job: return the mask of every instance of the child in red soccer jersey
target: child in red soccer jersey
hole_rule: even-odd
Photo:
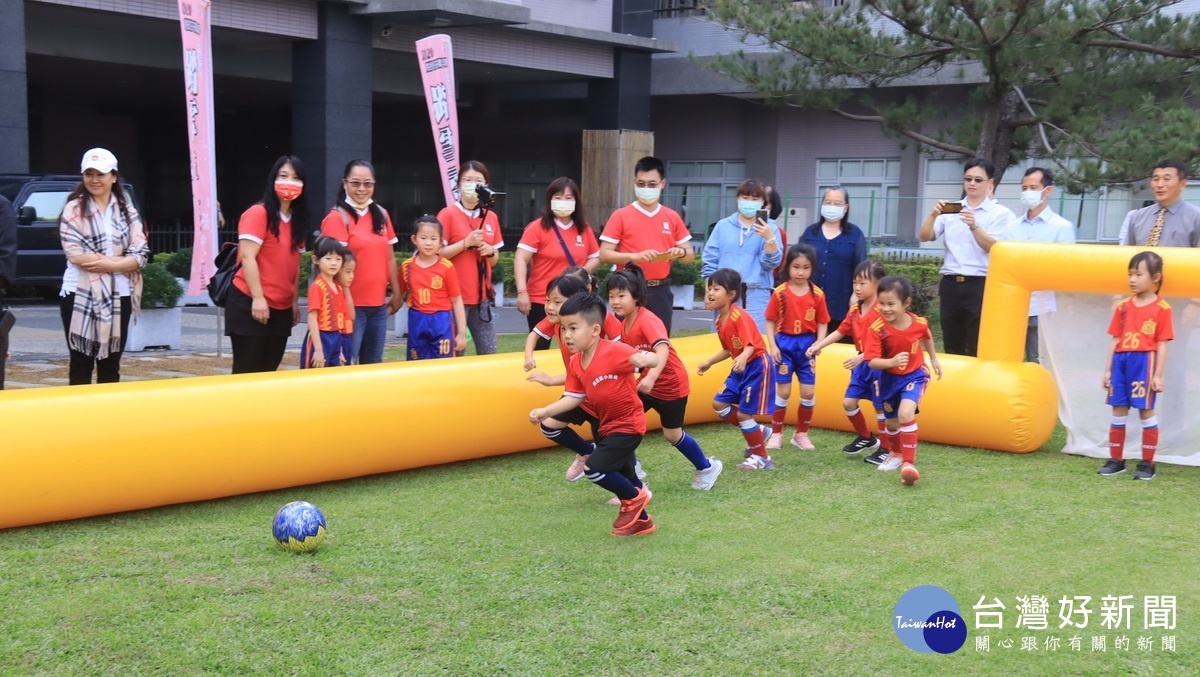
[[[348,292],[335,279],[343,266],[349,251],[334,238],[321,237],[315,242],[312,260],[318,272],[308,291],[308,331],[301,348],[300,368],[315,368],[347,365],[352,363],[353,307],[350,303]]]
[[[624,319],[620,340],[633,347],[654,352],[658,356],[659,365],[641,374],[638,384],[638,392],[645,411],[654,410],[659,413],[664,438],[677,449],[696,469],[691,487],[698,490],[710,490],[724,468],[721,461],[705,455],[697,440],[683,430],[685,412],[690,389],[686,369],[671,345],[665,326],[652,312],[644,307],[648,294],[645,278],[638,266],[630,264],[624,269],[613,272],[607,284],[610,305],[615,313]]]
[[[808,281],[818,266],[816,251],[810,245],[796,244],[789,248],[785,256],[784,271],[789,281],[775,288],[768,302],[765,315],[769,353],[774,361],[775,409],[772,420],[772,432],[765,447],[769,450],[780,449],[793,376],[799,380],[801,390],[796,429],[790,443],[803,450],[815,449],[808,435],[815,403],[815,371],[813,359],[806,353],[813,344],[825,338],[830,317],[822,290]]]
[[[858,436],[854,441],[842,448],[847,455],[854,455],[873,448],[877,450],[865,458],[865,462],[878,465],[886,459],[892,448],[890,436],[887,432],[883,408],[878,395],[879,370],[871,368],[864,358],[863,340],[871,324],[879,317],[877,295],[878,283],[885,275],[884,265],[876,260],[868,259],[857,265],[854,272],[853,285],[856,302],[837,329],[808,349],[807,354],[815,359],[823,349],[847,336],[851,336],[859,353],[844,362],[843,366],[852,372],[843,402],[845,412]],[[863,399],[872,400],[877,418],[878,435],[872,433],[858,404]]]
[[[745,460],[737,467],[752,470],[773,469],[773,460],[765,448],[765,438],[771,429],[756,423],[753,415],[772,415],[774,411],[774,399],[772,395],[772,364],[756,322],[745,310],[736,304],[745,291],[739,273],[733,269],[722,268],[716,271],[707,281],[706,308],[717,311],[716,330],[723,350],[698,365],[697,375],[703,375],[714,365],[732,357],[733,365],[723,390],[714,398],[713,405],[722,419],[740,428],[746,440]]]
[[[890,472],[899,468],[903,484],[911,486],[921,477],[915,466],[918,427],[915,418],[920,400],[929,381],[929,374],[922,349],[929,354],[929,362],[939,380],[942,372],[927,320],[908,312],[912,294],[911,283],[903,277],[888,276],[878,283],[879,317],[868,328],[864,341],[864,358],[872,369],[880,369],[879,394],[889,433],[894,441],[893,450],[877,469]]]
[[[592,294],[575,294],[560,309],[561,336],[572,352],[564,396],[555,403],[530,411],[530,421],[537,424],[563,416],[586,401],[594,408],[599,425],[595,450],[589,455],[585,472],[589,480],[616,495],[620,502],[620,509],[612,531],[613,536],[628,536],[653,533],[655,525],[645,508],[651,496],[637,477],[634,467],[636,450],[646,431],[645,417],[634,377],[635,370],[655,367],[659,364],[656,354],[641,351],[619,342],[603,340],[601,335],[606,309],[602,299]]]
[[[466,349],[466,316],[457,275],[451,262],[439,254],[443,236],[441,223],[434,216],[422,216],[414,222],[412,240],[417,249],[416,255],[402,263],[399,277],[400,293],[407,292],[408,316],[408,360],[450,358]]]
[[[1125,471],[1124,450],[1126,418],[1131,407],[1139,410],[1142,428],[1142,455],[1133,479],[1150,480],[1156,476],[1154,457],[1158,443],[1159,433],[1155,407],[1156,393],[1163,391],[1167,343],[1174,339],[1172,309],[1158,294],[1163,278],[1163,259],[1149,250],[1134,255],[1129,264],[1129,284],[1133,295],[1117,304],[1108,331],[1112,338],[1108,363],[1102,384],[1108,391],[1107,403],[1113,410],[1109,436],[1110,458],[1097,473],[1108,477]]]

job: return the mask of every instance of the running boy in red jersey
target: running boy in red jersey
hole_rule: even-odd
[[[301,348],[300,368],[313,368],[342,366],[351,364],[353,347],[353,321],[354,311],[348,288],[343,288],[336,279],[340,275],[350,251],[335,239],[322,236],[314,243],[313,263],[319,272],[308,290],[308,331]]]
[[[417,255],[403,262],[399,277],[400,293],[407,292],[408,314],[408,360],[447,358],[466,349],[466,317],[457,275],[451,262],[438,253],[442,243],[442,226],[434,216],[422,216],[415,221],[411,238],[417,249]]]
[[[614,272],[608,281],[609,302],[614,312],[624,319],[620,341],[635,348],[655,352],[660,365],[642,373],[638,382],[638,392],[645,411],[654,410],[659,414],[664,438],[677,449],[696,468],[691,488],[699,490],[710,490],[723,469],[723,463],[715,458],[707,457],[696,439],[683,430],[685,412],[690,389],[686,369],[671,345],[665,325],[644,305],[648,297],[644,276],[638,266],[630,263],[625,269]]]
[[[1163,391],[1167,343],[1174,339],[1171,306],[1158,294],[1163,278],[1163,259],[1149,250],[1134,255],[1129,264],[1129,283],[1133,296],[1120,302],[1115,309],[1108,332],[1112,337],[1109,362],[1104,374],[1103,386],[1109,391],[1107,402],[1113,409],[1109,435],[1111,457],[1097,473],[1106,476],[1125,472],[1124,450],[1126,418],[1131,407],[1138,409],[1142,428],[1142,455],[1133,479],[1150,480],[1156,476],[1154,458],[1158,443],[1159,433],[1155,407],[1156,394]]]
[[[734,364],[723,389],[714,400],[712,405],[722,419],[740,428],[746,440],[745,460],[737,467],[752,470],[773,469],[773,461],[765,448],[765,438],[771,429],[757,424],[753,415],[771,415],[774,411],[772,364],[756,322],[736,301],[742,297],[744,290],[740,275],[736,270],[724,268],[716,271],[707,281],[706,308],[717,311],[716,330],[723,350],[698,365],[697,373],[702,376],[714,365],[732,357]]]
[[[635,370],[658,366],[658,356],[620,343],[601,339],[602,323],[607,310],[602,300],[593,294],[575,294],[560,309],[561,334],[573,354],[568,371],[564,396],[558,401],[530,412],[530,420],[535,424],[564,415],[587,400],[594,408],[600,424],[595,449],[588,458],[585,472],[589,480],[616,495],[620,502],[620,508],[611,533],[615,536],[629,536],[652,533],[656,528],[645,508],[651,498],[634,471],[635,453],[646,432],[645,418],[634,377]]]
[[[879,390],[888,430],[894,441],[898,439],[900,453],[896,453],[896,444],[885,461],[877,467],[882,471],[891,471],[899,468],[903,484],[911,486],[921,477],[915,466],[918,427],[915,418],[920,400],[929,381],[929,370],[925,367],[923,350],[929,353],[929,361],[939,379],[942,373],[927,320],[908,312],[912,294],[911,284],[904,277],[890,276],[879,281],[878,292],[880,317],[871,324],[864,341],[864,357],[871,368],[882,370],[879,383]]]

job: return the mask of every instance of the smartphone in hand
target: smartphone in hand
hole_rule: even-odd
[[[944,205],[941,212],[943,214],[956,214],[961,213],[963,207],[962,203],[956,202],[951,202]]]
[[[757,211],[756,218],[765,222],[769,222],[769,210],[765,209],[761,209]]]

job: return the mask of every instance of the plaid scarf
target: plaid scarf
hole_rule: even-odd
[[[128,214],[117,208],[111,224],[111,234],[104,229],[103,218],[88,197],[86,211],[81,213],[79,200],[68,201],[60,218],[60,236],[64,252],[68,258],[86,254],[106,255],[107,241],[111,236],[114,257],[131,256],[138,262],[138,270],[125,274],[130,278],[132,307],[135,317],[140,309],[142,285],[140,270],[147,262],[149,249],[140,219],[132,205],[127,205]],[[68,335],[68,347],[73,350],[101,360],[121,351],[121,307],[116,292],[116,273],[93,273],[80,268]]]

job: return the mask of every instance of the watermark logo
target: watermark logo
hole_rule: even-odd
[[[952,595],[938,586],[926,585],[912,588],[902,595],[894,609],[892,621],[897,637],[909,648],[917,652],[949,654],[958,651],[964,644],[967,637],[967,627],[960,613],[959,605]]]

